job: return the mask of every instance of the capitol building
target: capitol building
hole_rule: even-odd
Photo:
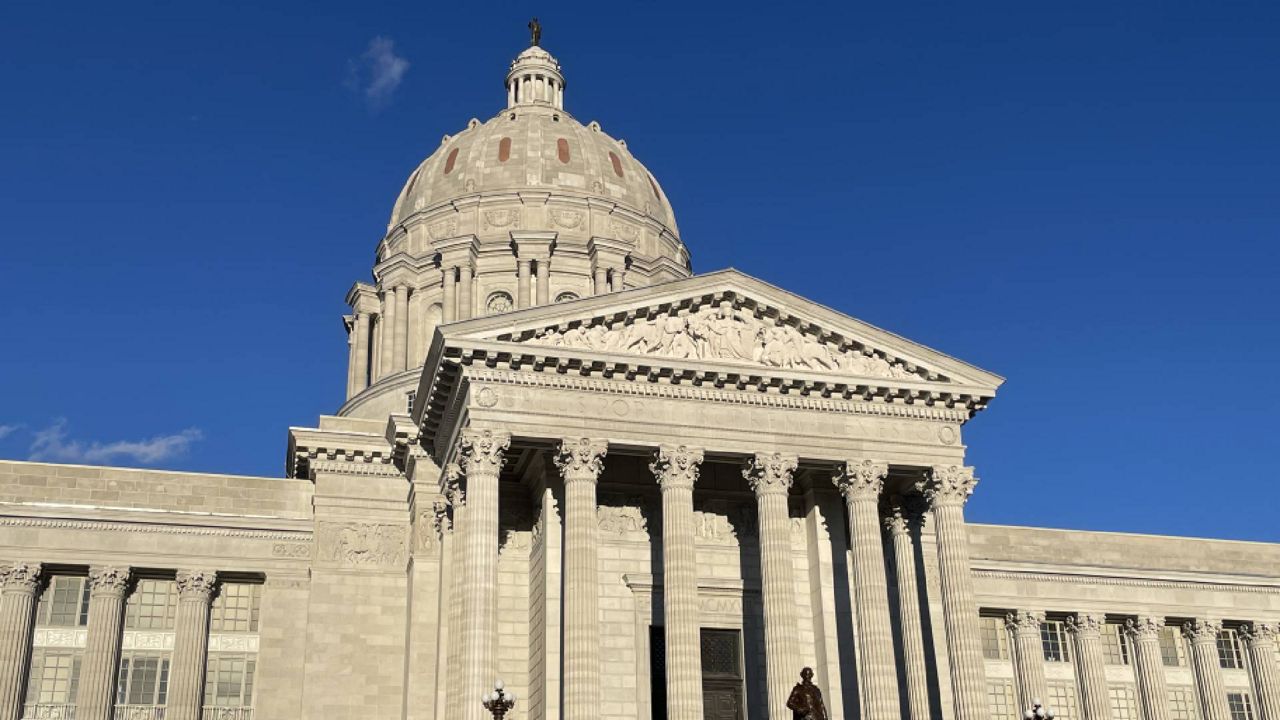
[[[660,180],[598,122],[582,123],[566,110],[567,80],[557,59],[536,43],[516,56],[505,76],[505,107],[450,134],[409,176],[395,202],[369,278],[346,291],[347,395],[334,414],[289,430],[281,478],[0,461],[0,720],[486,720],[481,698],[502,678],[517,720],[786,720],[788,696],[807,665],[833,720],[1017,720],[1037,699],[1061,720],[1280,720],[1280,545],[967,523],[964,510],[983,470],[966,465],[965,426],[994,401],[1004,378],[734,270],[696,274]]]

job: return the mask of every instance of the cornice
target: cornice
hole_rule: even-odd
[[[1057,572],[1004,569],[988,569],[972,568],[972,575],[976,578],[1004,580],[1050,582],[1083,585],[1191,590],[1208,590],[1237,593],[1280,594],[1280,578],[1270,584],[1208,579],[1201,580],[1179,579],[1156,576],[1138,576],[1106,575],[1088,572],[1061,571]]]
[[[24,527],[42,529],[104,531],[167,535],[198,536],[306,542],[312,538],[312,531],[255,530],[239,528],[191,525],[173,525],[136,522],[104,521],[62,518],[12,517],[0,517],[0,527]]]

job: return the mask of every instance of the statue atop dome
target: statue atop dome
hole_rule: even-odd
[[[528,24],[528,27],[531,33],[531,47],[540,46],[540,42],[542,30],[541,25],[538,18],[534,17]]]

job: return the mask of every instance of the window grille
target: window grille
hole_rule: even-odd
[[[1159,641],[1163,665],[1170,667],[1178,667],[1185,664],[1185,656],[1183,642],[1177,629],[1173,627],[1161,627],[1159,634]]]
[[[1127,640],[1124,636],[1122,626],[1117,623],[1107,623],[1104,628],[1101,637],[1104,652],[1105,662],[1111,665],[1130,665],[1130,660],[1129,648]]]
[[[204,707],[251,707],[253,703],[253,690],[256,667],[256,655],[218,653],[209,655],[206,670],[205,695]]]
[[[1217,635],[1217,646],[1221,668],[1228,669],[1239,669],[1243,667],[1238,638],[1234,629],[1223,629]]]
[[[78,689],[78,683],[81,660],[79,653],[38,649],[32,652],[26,701],[28,705],[59,705],[75,703]]]
[[[991,660],[1009,660],[1008,634],[1002,619],[994,617],[980,617],[980,627],[984,658]]]
[[[1253,711],[1249,693],[1227,693],[1228,704],[1232,720],[1253,720]]]
[[[125,627],[129,629],[164,630],[174,630],[178,598],[175,582],[170,580],[142,579],[138,582],[135,591],[131,593],[126,602]]]
[[[121,658],[116,702],[120,705],[141,706],[164,706],[167,701],[167,688],[170,666],[170,660],[167,656],[141,653],[129,653]]]
[[[1060,621],[1046,621],[1041,623],[1040,627],[1044,660],[1050,662],[1069,662],[1068,642],[1064,624]]]
[[[261,585],[254,583],[223,583],[211,609],[210,632],[257,632],[259,623],[261,592]]]
[[[43,626],[60,627],[82,627],[87,626],[90,585],[85,577],[61,575],[55,575],[50,580],[49,584],[41,596],[37,610],[36,623]]]

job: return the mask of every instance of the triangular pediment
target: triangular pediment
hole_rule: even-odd
[[[566,353],[604,356],[613,361],[632,359],[632,365],[716,365],[735,373],[769,372],[907,383],[948,384],[984,389],[991,395],[1003,378],[731,269],[658,285],[450,324],[440,329],[442,342],[469,340],[523,346],[531,353]]]

